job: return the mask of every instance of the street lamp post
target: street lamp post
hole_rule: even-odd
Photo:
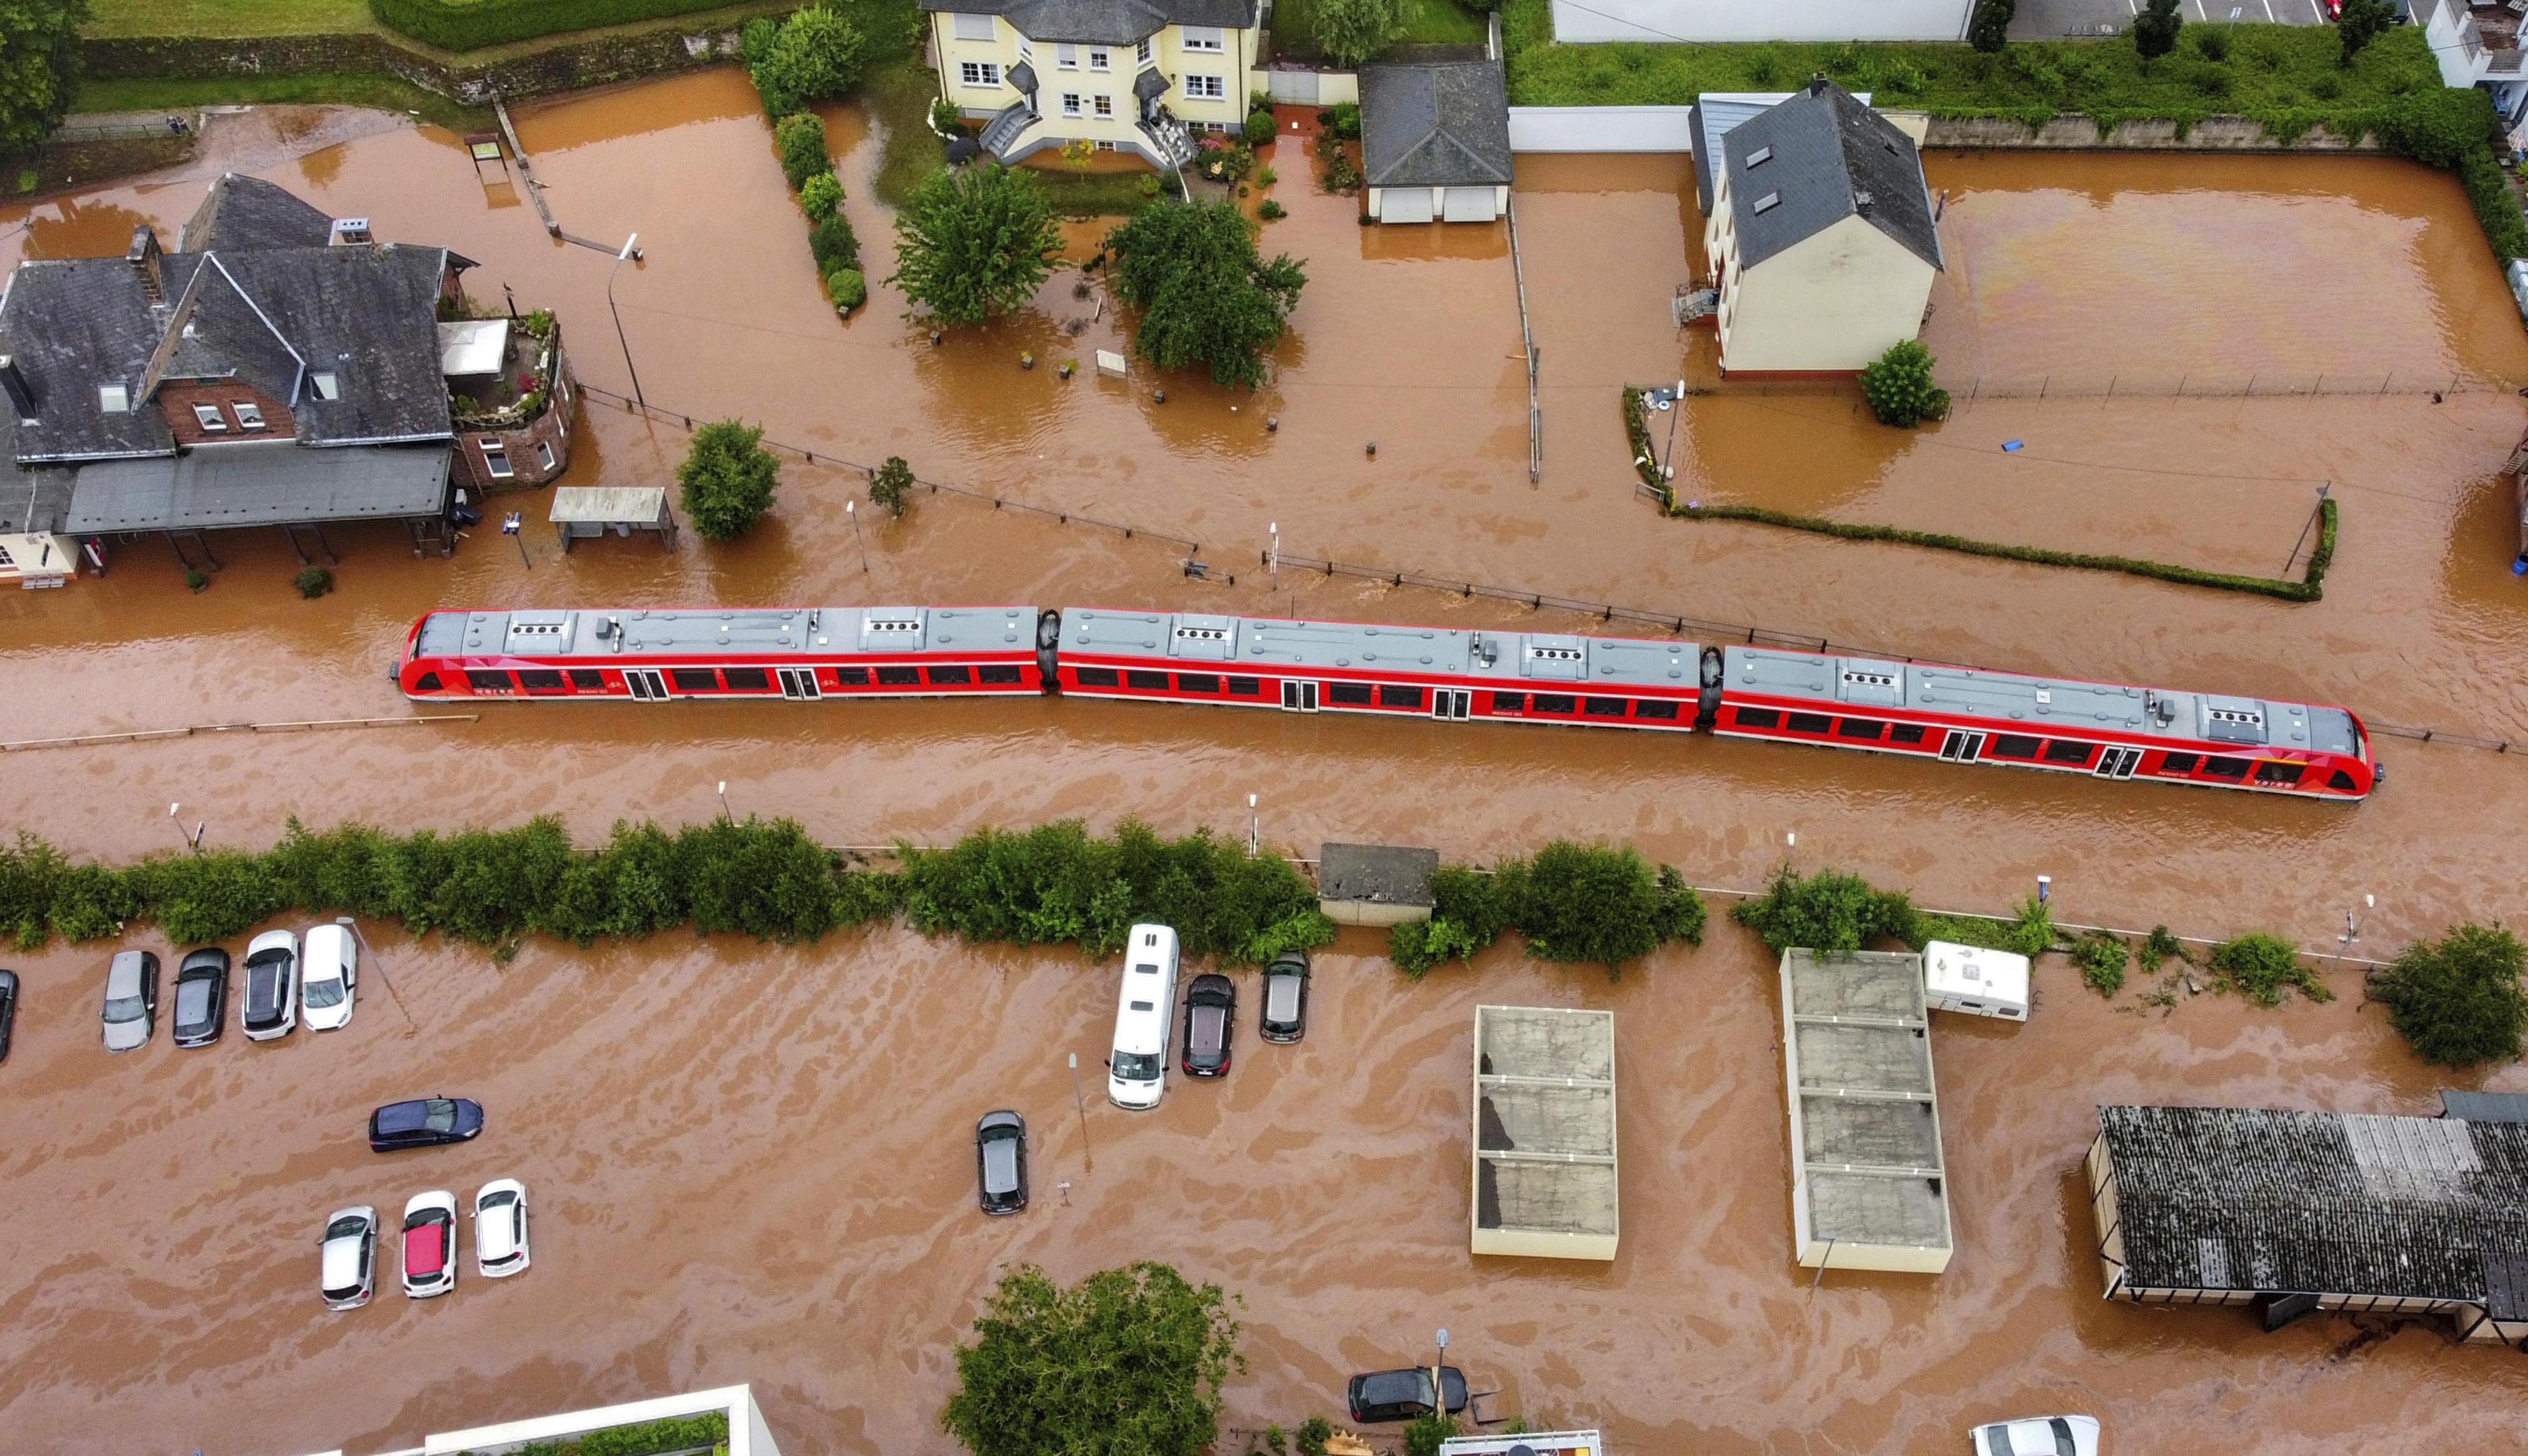
[[[1447,1408],[1444,1376],[1446,1350],[1448,1342],[1448,1331],[1445,1326],[1437,1330],[1438,1353],[1433,1370],[1434,1418],[1445,1418],[1448,1413]]]
[[[1075,1105],[1082,1134],[1084,1162],[1084,1172],[1093,1172],[1093,1154],[1084,1116],[1084,1101],[1080,1080],[1078,1056],[1075,1051],[1069,1055],[1069,1064],[1075,1090]]]
[[[717,781],[715,791],[720,802],[724,818],[733,822],[733,816],[726,798],[726,781]]]
[[[199,821],[191,831],[185,831],[179,815],[181,803],[170,803],[169,815],[187,844],[188,850],[196,855],[200,853],[202,839],[206,828],[206,820]]]
[[[1250,812],[1250,831],[1247,858],[1251,860],[1257,858],[1260,850],[1260,817],[1256,812],[1258,798],[1257,794],[1249,793],[1248,798]]]
[[[623,353],[637,402],[646,409],[646,401],[628,346],[628,338],[625,334],[613,293],[614,284],[622,262],[636,255],[637,232],[629,235],[609,272],[606,291],[609,310],[618,333],[618,341]]]
[[[2358,944],[2360,927],[2368,912],[2375,908],[2375,894],[2364,893],[2363,905],[2358,914],[2351,909],[2346,909],[2344,932],[2339,936],[2339,951],[2336,959],[2340,964],[2354,944]]]

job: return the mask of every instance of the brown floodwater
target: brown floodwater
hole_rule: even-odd
[[[953,1343],[1001,1262],[1036,1258],[1062,1275],[1156,1256],[1244,1294],[1249,1368],[1228,1391],[1234,1426],[1334,1414],[1349,1372],[1423,1357],[1434,1326],[1505,1415],[1606,1427],[1618,1449],[1794,1453],[1945,1449],[1973,1420],[2092,1409],[2118,1451],[2493,1448],[2528,1387],[2518,1355],[2322,1318],[2265,1337],[2238,1313],[2118,1309],[2100,1301],[2075,1165],[2102,1100],[2206,1101],[2416,1113],[2437,1085],[2333,969],[2338,1003],[2266,1013],[2191,998],[2167,1018],[2119,1014],[2049,965],[2028,1026],[1941,1026],[1935,1040],[1961,1254],[1938,1279],[1809,1274],[1792,1267],[1773,976],[1752,940],[1717,924],[1707,949],[1657,956],[1617,983],[1501,953],[1408,987],[1356,932],[1325,961],[1305,1044],[1242,1048],[1226,1084],[1178,1087],[1156,1115],[1062,1117],[1068,1051],[1094,1065],[1112,983],[1073,958],[859,933],[800,951],[682,938],[584,954],[537,943],[503,968],[471,950],[379,938],[411,1023],[374,987],[346,1033],[109,1059],[93,1041],[101,945],[30,954],[0,1151],[0,1412],[29,1450],[376,1448],[452,1426],[745,1378],[784,1438],[809,1451],[933,1449]],[[1254,565],[1274,522],[1287,547],[2009,667],[2344,702],[2386,720],[2528,737],[2528,609],[2500,465],[2521,434],[2528,343],[2450,179],[2377,159],[1932,157],[1953,253],[1928,336],[1948,371],[2414,369],[2471,381],[2451,395],[1973,398],[1936,431],[1883,431],[1839,391],[1733,390],[1688,399],[1675,453],[1687,493],[2277,572],[2323,482],[2344,504],[2326,600],[2309,606],[1653,515],[1634,494],[1615,390],[1705,369],[1710,341],[1669,326],[1667,297],[1700,268],[1690,174],[1677,158],[1522,158],[1516,203],[1547,421],[1545,480],[1530,486],[1517,305],[1505,229],[1376,230],[1311,184],[1304,138],[1268,151],[1289,215],[1263,234],[1311,277],[1272,383],[1254,395],[1190,379],[1057,380],[1049,364],[1128,341],[1113,306],[1059,273],[1025,315],[931,344],[892,289],[870,127],[850,107],[827,114],[873,286],[869,309],[832,318],[744,78],[717,71],[521,109],[517,121],[566,229],[644,244],[614,291],[650,399],[859,462],[900,452],[927,477],[1198,539],[1215,579],[1189,582],[1171,544],[924,494],[902,521],[846,517],[855,471],[786,464],[779,508],[742,543],[598,541],[561,556],[527,493],[525,548],[479,532],[449,560],[415,561],[392,532],[345,529],[336,594],[304,603],[278,537],[223,537],[215,583],[187,596],[163,546],[123,545],[108,577],[0,599],[0,737],[408,712],[385,673],[409,620],[448,604],[1026,600],[1582,629],[1585,619]],[[1266,841],[1304,856],[1326,838],[1398,840],[1477,859],[1562,835],[1629,840],[1707,885],[1752,885],[1782,859],[1851,867],[1937,906],[2003,910],[2048,872],[2065,918],[2331,943],[2347,906],[2376,894],[2359,950],[2381,955],[2459,918],[2521,917],[2512,824],[2528,812],[2528,768],[2509,756],[2387,739],[2388,785],[2357,807],[1985,772],[1748,743],[1037,702],[488,706],[473,724],[190,739],[0,754],[11,821],[85,855],[173,849],[170,801],[221,845],[262,845],[290,817],[444,827],[558,813],[585,839],[622,817],[778,811],[839,846],[1072,816],[1240,833],[1254,792]],[[1618,1012],[1625,1251],[1608,1269],[1466,1256],[1467,1027],[1476,1000],[1603,1006]],[[605,300],[608,257],[548,240],[517,193],[430,128],[259,112],[222,161],[479,260],[472,290],[558,310],[589,384],[629,390]],[[329,1316],[314,1297],[311,1243],[326,1211],[520,1175],[537,1198],[537,1267],[519,1282]],[[205,173],[0,211],[0,260],[120,250],[138,219],[173,233]],[[433,1090],[483,1097],[493,1131],[467,1149],[378,1161],[356,1141],[367,1106]],[[571,484],[666,482],[685,433],[592,403],[578,431]],[[971,1209],[971,1120],[1002,1105],[1036,1130],[1035,1210],[989,1222]]]

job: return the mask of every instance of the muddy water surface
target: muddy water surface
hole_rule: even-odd
[[[0,1412],[40,1450],[382,1448],[456,1425],[745,1378],[806,1450],[933,1449],[950,1344],[1000,1261],[1035,1257],[1066,1275],[1152,1254],[1245,1294],[1250,1369],[1229,1394],[1234,1425],[1332,1413],[1348,1372],[1418,1357],[1436,1325],[1506,1414],[1606,1427],[1621,1449],[1805,1452],[1944,1449],[1970,1420],[2075,1407],[2107,1416],[2117,1450],[2479,1447],[2513,1418],[2528,1367],[2414,1327],[2372,1338],[2337,1320],[2261,1337],[2238,1315],[2122,1310],[2101,1303],[2073,1168],[2102,1100],[2195,1100],[2425,1112],[2435,1083],[2355,1001],[2265,1014],[2195,998],[2166,1020],[2118,1014],[2050,969],[2027,1028],[1941,1026],[1936,1047],[1962,1253],[1939,1280],[1808,1275],[1789,1267],[1777,1014],[1760,951],[1719,924],[1705,951],[1661,956],[1615,984],[1501,955],[1409,988],[1353,939],[1326,962],[1306,1044],[1242,1047],[1228,1083],[1176,1089],[1154,1117],[1071,1113],[1065,1052],[1094,1064],[1111,983],[1065,957],[974,951],[886,931],[794,952],[670,939],[585,955],[538,944],[501,969],[471,951],[380,942],[411,1023],[374,987],[345,1034],[108,1059],[92,1040],[101,946],[34,954],[0,1122]],[[1274,383],[1253,396],[1189,379],[1056,380],[1048,363],[1127,341],[1113,305],[1058,274],[1027,315],[933,345],[882,284],[891,254],[869,127],[848,108],[828,115],[873,286],[869,309],[832,319],[743,78],[715,72],[525,110],[518,120],[566,229],[646,248],[614,285],[644,391],[678,412],[742,414],[791,443],[1198,539],[1213,579],[1186,581],[1182,546],[924,494],[900,523],[846,517],[855,472],[792,463],[766,525],[734,545],[468,540],[452,561],[414,561],[389,532],[344,531],[337,594],[301,603],[279,539],[223,539],[215,585],[187,597],[159,546],[123,546],[111,576],[0,601],[6,736],[407,712],[384,673],[412,617],[446,604],[1026,600],[1585,629],[1487,600],[1255,567],[1272,522],[1290,547],[2000,665],[2349,703],[2390,720],[2528,736],[2522,607],[2500,467],[2523,422],[2510,395],[1975,399],[1936,433],[1883,432],[1839,393],[1732,391],[1691,399],[1678,431],[1679,483],[1735,498],[2279,571],[2321,482],[2344,502],[2344,534],[2324,602],[2306,606],[1652,516],[1632,494],[1614,390],[1708,363],[1667,325],[1666,296],[1699,269],[1690,175],[1671,158],[1524,159],[1517,191],[1531,316],[1545,360],[1546,480],[1527,482],[1526,390],[1505,229],[1375,230],[1308,183],[1305,139],[1276,143],[1286,218],[1264,234],[1311,276]],[[1630,840],[1709,885],[1753,885],[1782,858],[1851,866],[1935,905],[2000,910],[2050,872],[2068,918],[2331,942],[2345,906],[2376,893],[2362,950],[2522,909],[2510,853],[2528,780],[2516,758],[2388,741],[2389,787],[2357,808],[1952,769],[1758,745],[1055,703],[487,708],[475,723],[7,754],[0,781],[24,823],[83,854],[166,849],[171,800],[222,844],[261,845],[290,816],[447,827],[556,812],[585,838],[625,816],[781,811],[839,845],[1071,815],[1239,833],[1251,792],[1272,844],[1393,838],[1475,858],[1565,834]],[[1995,371],[2137,360],[2210,372],[2348,361],[2518,380],[2528,353],[2449,180],[2382,162],[1940,158],[1956,249],[1930,336],[1944,355]],[[1621,1039],[1625,1254],[1605,1271],[1465,1256],[1466,1027],[1476,999],[1613,1007]],[[606,255],[550,241],[509,184],[478,179],[448,136],[404,125],[298,154],[276,125],[246,170],[476,260],[475,294],[558,310],[584,380],[630,389],[606,308]],[[507,1174],[535,1190],[537,1266],[522,1281],[329,1317],[313,1296],[310,1243],[327,1210]],[[171,233],[199,199],[200,178],[0,212],[0,259],[119,251],[137,219]],[[379,1161],[356,1142],[368,1105],[440,1089],[483,1097],[494,1131],[464,1150]],[[1037,1136],[1036,1209],[988,1223],[970,1209],[971,1119],[996,1105],[1026,1112]],[[572,484],[666,482],[685,434],[597,405],[581,415]],[[2068,266],[2084,234],[2123,274]]]

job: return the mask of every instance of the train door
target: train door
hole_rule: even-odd
[[[1986,735],[1980,732],[1953,729],[1948,731],[1940,754],[1942,759],[1950,761],[1975,761],[1979,756]]]
[[[624,675],[628,688],[635,699],[645,701],[665,701],[669,696],[663,673],[656,669],[626,669]]]
[[[2110,746],[2104,752],[2093,773],[2096,778],[2130,779],[2137,768],[2143,751],[2136,748],[2122,748]]]
[[[1319,684],[1313,681],[1285,680],[1281,681],[1283,710],[1312,713],[1319,710],[1318,699]]]
[[[776,670],[783,697],[789,700],[816,700],[821,697],[815,668],[783,668]]]
[[[1471,693],[1466,690],[1443,689],[1435,690],[1430,715],[1437,720],[1466,721],[1470,714]]]

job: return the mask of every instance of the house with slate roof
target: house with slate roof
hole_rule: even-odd
[[[1713,270],[1720,366],[1728,376],[1842,376],[1862,371],[1894,343],[1917,338],[1942,259],[1935,212],[1915,141],[1899,127],[1821,76],[1808,87],[1726,130],[1713,174],[1704,248]]]
[[[126,256],[22,262],[0,298],[0,495],[16,530],[69,534],[92,542],[164,534],[188,567],[187,542],[216,570],[205,531],[280,526],[304,559],[300,530],[331,555],[325,526],[363,519],[403,522],[415,550],[450,548],[446,517],[455,486],[547,480],[566,467],[570,389],[556,332],[497,362],[521,366],[480,401],[451,390],[448,327],[476,338],[483,327],[441,323],[465,312],[461,275],[473,263],[444,247],[371,242],[364,220],[336,220],[269,182],[224,175],[166,252],[153,227],[137,226]]]
[[[929,16],[943,97],[969,119],[986,122],[977,139],[984,153],[1011,163],[1080,138],[1092,142],[1096,150],[1137,156],[1163,171],[1182,167],[1195,155],[1191,131],[1241,131],[1261,40],[1261,0],[921,0]]]
[[[1506,212],[1512,168],[1504,76],[1498,61],[1364,66],[1358,74],[1367,216],[1380,223],[1492,222]]]
[[[2463,1103],[2438,1118],[2225,1108],[2110,1106],[2099,1109],[2099,1131],[2084,1160],[2105,1295],[2128,1302],[2253,1307],[2271,1329],[2314,1311],[2447,1317],[2460,1340],[2528,1343],[2528,1123],[2462,1117]]]

